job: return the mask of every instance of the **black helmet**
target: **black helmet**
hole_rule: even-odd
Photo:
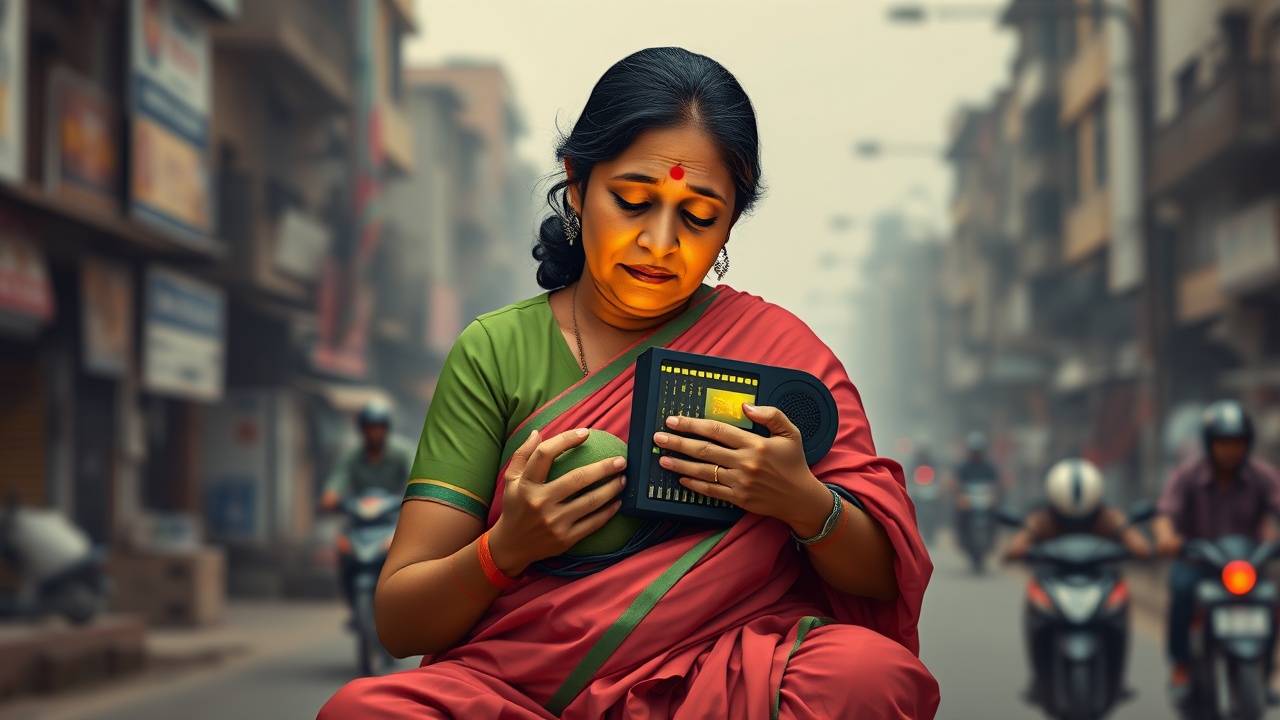
[[[383,402],[376,399],[365,404],[358,416],[358,424],[361,428],[372,425],[381,425],[389,427],[391,423],[391,412],[389,406]]]
[[[1221,400],[1210,405],[1205,411],[1202,417],[1202,434],[1206,453],[1209,452],[1211,442],[1216,439],[1243,439],[1251,448],[1254,436],[1251,419],[1241,403],[1235,400]]]

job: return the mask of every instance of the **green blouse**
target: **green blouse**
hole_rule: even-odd
[[[583,378],[579,365],[568,346],[550,308],[548,292],[479,317],[464,330],[447,356],[422,430],[405,498],[421,498],[453,506],[484,521],[493,498],[504,445],[514,430],[536,410]]]

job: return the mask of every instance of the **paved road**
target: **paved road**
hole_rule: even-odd
[[[1015,573],[998,571],[980,579],[970,575],[945,539],[934,553],[936,570],[926,602],[922,633],[923,659],[941,682],[943,701],[938,720],[1024,720],[1038,715],[1017,698],[1027,681],[1020,630],[1023,579]],[[316,641],[263,662],[247,663],[193,677],[80,718],[87,720],[198,720],[310,718],[336,689],[353,677],[354,653],[351,637],[332,625],[316,629]],[[1160,650],[1160,631],[1154,619],[1137,617],[1128,683],[1139,693],[1137,699],[1124,705],[1112,717],[1116,720],[1161,720],[1171,717],[1164,694],[1165,666]]]
[[[997,571],[980,578],[971,575],[947,538],[941,537],[933,553],[935,572],[925,602],[922,626],[922,658],[941,684],[942,702],[937,720],[1021,720],[1044,716],[1018,699],[1028,680],[1021,629],[1024,578],[1016,573]],[[1172,716],[1165,693],[1167,672],[1162,653],[1162,634],[1156,619],[1135,616],[1128,677],[1130,687],[1137,691],[1137,698],[1121,706],[1111,717],[1115,720],[1166,720]]]
[[[354,642],[350,635],[337,630],[317,628],[317,636],[325,638],[308,647],[263,663],[252,663],[187,681],[171,689],[158,691],[135,703],[120,705],[102,713],[83,716],[85,720],[283,720],[314,718],[321,706],[341,686],[355,677],[355,659]],[[407,660],[399,663],[396,669],[416,667],[417,661]]]

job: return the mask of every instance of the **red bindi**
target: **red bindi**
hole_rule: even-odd
[[[669,173],[671,178],[678,181],[684,178],[684,172],[682,168],[678,165],[671,167]]]

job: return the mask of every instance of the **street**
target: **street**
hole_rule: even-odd
[[[1020,628],[1023,581],[1017,570],[994,570],[984,577],[972,576],[944,534],[933,550],[936,569],[926,598],[922,631],[922,658],[941,683],[942,699],[938,720],[1018,720],[1038,716],[1019,699],[1027,680]],[[295,644],[287,651],[202,672],[173,682],[137,689],[91,711],[56,715],[61,720],[166,720],[177,717],[192,720],[279,718],[310,718],[339,686],[354,677],[354,654],[351,636],[341,630],[337,608],[322,626],[312,628],[314,639]],[[1135,612],[1128,684],[1137,694],[1111,717],[1117,720],[1154,720],[1170,717],[1165,694],[1166,670],[1159,619]],[[414,667],[416,660],[401,661],[400,668]]]
[[[1021,628],[1024,581],[1020,572],[995,569],[982,578],[972,575],[948,536],[941,533],[931,552],[936,567],[925,600],[921,629],[922,659],[940,683],[942,700],[937,720],[1017,720],[1042,716],[1019,699],[1028,681]],[[1127,685],[1137,693],[1135,698],[1119,707],[1111,717],[1115,720],[1154,720],[1172,717],[1165,692],[1167,675],[1160,620],[1134,612]]]

